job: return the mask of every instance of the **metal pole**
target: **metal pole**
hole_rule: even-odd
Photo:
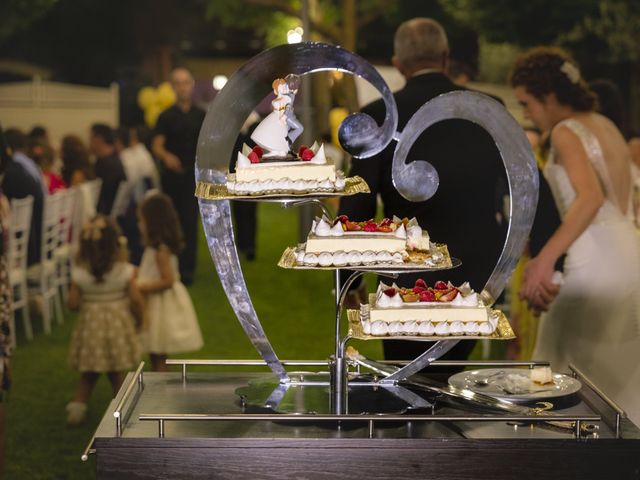
[[[302,98],[302,121],[304,128],[302,135],[302,143],[310,146],[313,142],[312,94],[312,84],[310,75],[303,75],[301,79],[301,87],[300,94]],[[299,242],[304,242],[310,229],[314,212],[313,205],[302,205],[299,209]],[[309,41],[310,37],[309,0],[302,0],[301,5],[301,12],[303,32],[303,41]]]

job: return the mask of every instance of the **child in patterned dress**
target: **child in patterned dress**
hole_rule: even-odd
[[[87,404],[94,386],[102,373],[106,373],[116,394],[124,378],[124,372],[136,367],[141,357],[141,347],[136,332],[135,312],[142,312],[144,299],[135,284],[135,267],[126,261],[126,248],[116,224],[106,216],[98,215],[82,229],[76,264],[72,270],[72,281],[68,301],[70,309],[79,311],[77,322],[72,335],[69,358],[71,366],[79,371],[81,376],[72,400],[67,406],[67,423],[73,425],[81,423],[86,418]]]

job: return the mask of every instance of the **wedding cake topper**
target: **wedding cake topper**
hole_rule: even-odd
[[[283,160],[289,156],[292,160],[296,156],[292,151],[292,145],[305,129],[296,117],[293,105],[299,86],[300,80],[298,75],[290,74],[283,79],[279,78],[273,81],[272,86],[276,98],[272,102],[272,111],[256,128],[251,136],[252,140],[264,150],[264,159],[275,158]]]

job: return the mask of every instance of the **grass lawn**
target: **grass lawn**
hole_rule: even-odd
[[[20,321],[17,326],[19,346],[13,357],[13,385],[7,405],[7,451],[5,479],[95,479],[95,458],[83,464],[80,456],[110,401],[111,393],[107,378],[101,379],[91,400],[88,421],[82,427],[70,428],[65,425],[65,405],[69,400],[78,377],[67,365],[67,350],[74,319],[73,315],[67,314],[64,325],[57,325],[49,337],[42,333],[40,319],[34,318],[35,340],[28,344],[23,337]],[[243,264],[246,281],[262,324],[281,359],[322,359],[331,354],[333,346],[334,317],[332,272],[290,271],[275,266],[284,248],[297,243],[297,211],[281,209],[276,205],[263,203],[258,206],[259,221],[257,259]],[[217,277],[205,243],[201,241],[199,247],[199,265],[194,284],[190,289],[205,340],[205,346],[201,351],[183,356],[189,358],[257,358],[257,354],[243,332],[231,310]],[[356,344],[361,353],[377,358],[381,358],[381,343],[376,341]]]

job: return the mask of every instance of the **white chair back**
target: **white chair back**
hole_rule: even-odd
[[[69,245],[71,241],[71,232],[76,211],[77,199],[78,197],[76,187],[73,188],[59,191],[62,197],[59,214],[60,218],[59,233],[60,234],[59,241],[59,246]]]
[[[62,189],[54,194],[46,196],[44,200],[42,231],[41,256],[41,262],[43,265],[48,261],[52,260],[55,249],[59,246],[60,236],[60,222],[62,207],[65,197],[65,192]]]
[[[11,200],[11,220],[9,230],[10,234],[8,240],[8,251],[9,271],[16,270],[26,273],[27,263],[28,247],[34,200],[32,196],[28,196],[22,199],[15,199]]]

